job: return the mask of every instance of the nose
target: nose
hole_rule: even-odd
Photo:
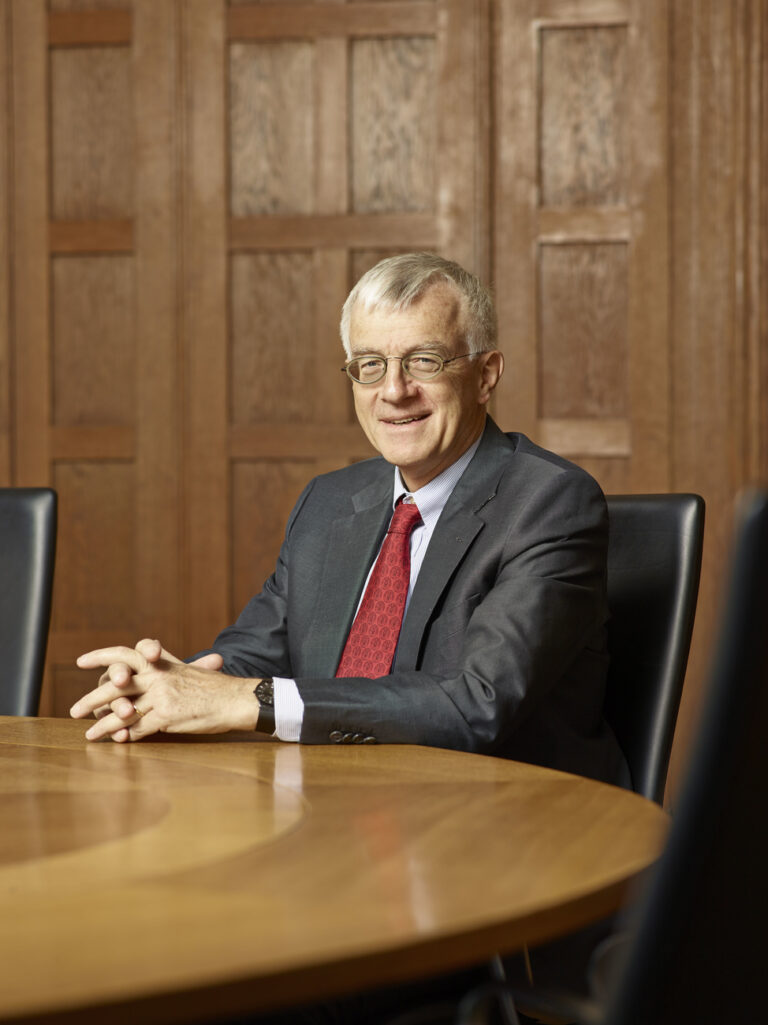
[[[413,379],[406,374],[403,368],[401,359],[390,357],[387,362],[387,368],[385,376],[382,380],[380,387],[383,395],[388,401],[394,402],[399,400],[410,393],[415,383]]]

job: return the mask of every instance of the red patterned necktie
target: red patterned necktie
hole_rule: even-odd
[[[388,674],[391,668],[402,622],[410,578],[410,535],[422,519],[415,503],[398,502],[362,601],[347,640],[336,675],[340,677],[355,676],[373,678]]]

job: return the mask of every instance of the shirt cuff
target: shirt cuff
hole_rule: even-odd
[[[303,720],[304,703],[299,693],[295,680],[275,677],[273,681],[274,708],[275,718],[275,736],[280,740],[286,742],[299,742]]]

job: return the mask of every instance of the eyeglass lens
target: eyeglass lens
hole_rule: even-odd
[[[413,353],[401,359],[403,370],[413,378],[427,380],[437,375],[443,369],[444,361],[438,356],[431,353]],[[351,360],[347,365],[348,374],[355,380],[361,383],[373,383],[383,378],[386,373],[387,361],[384,357],[366,356]]]

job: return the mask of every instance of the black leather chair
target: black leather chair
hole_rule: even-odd
[[[576,1003],[538,994],[540,1011],[598,1025],[753,1025],[763,1017],[765,1001],[765,930],[768,852],[768,757],[765,738],[768,709],[768,491],[752,491],[742,498],[719,636],[697,734],[680,794],[667,847],[636,910],[621,957],[614,957],[615,973],[604,975],[600,1000]],[[491,986],[470,994],[455,1021],[468,1025],[486,1021],[486,1005],[504,990]]]
[[[704,531],[704,500],[695,494],[608,495],[609,533],[608,560],[609,647],[610,655],[605,712],[628,761],[634,790],[658,803],[662,803],[672,743],[683,686],[697,602]]]
[[[0,488],[0,715],[36,715],[38,711],[50,617],[57,519],[57,495],[48,488]]]

